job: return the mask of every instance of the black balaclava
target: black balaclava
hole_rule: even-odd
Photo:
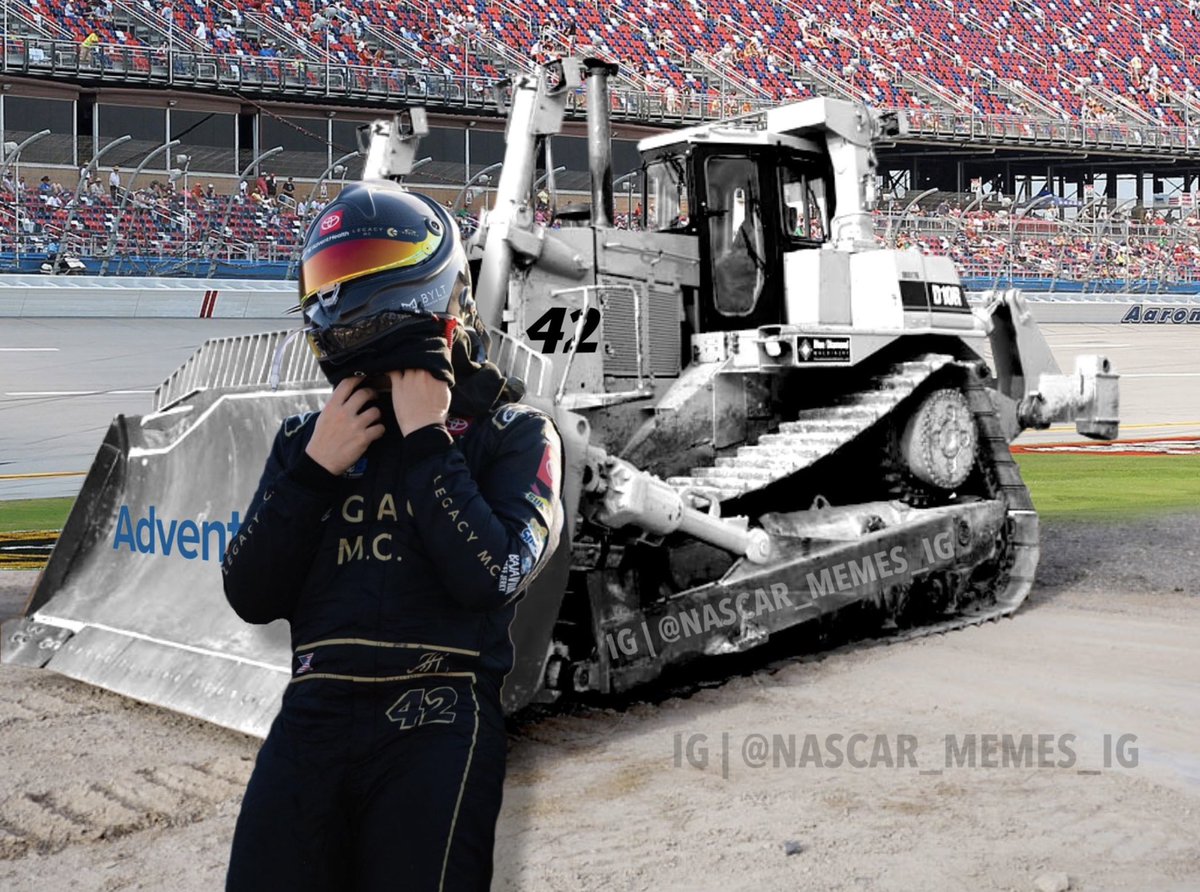
[[[386,366],[391,370],[423,369],[451,386],[451,414],[466,417],[474,417],[488,412],[503,398],[507,400],[519,398],[518,388],[511,385],[495,364],[487,360],[476,330],[456,321],[433,317],[426,319],[413,319],[386,346]]]

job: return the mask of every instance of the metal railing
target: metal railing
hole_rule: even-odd
[[[318,43],[318,36],[305,37],[291,31],[282,23],[269,15],[248,7],[242,10],[245,31],[257,30],[259,41],[270,40],[279,52],[303,53],[303,60],[310,64],[323,64],[330,59],[328,48],[330,33],[330,25],[326,25]]]
[[[326,380],[314,355],[303,338],[296,337],[298,329],[208,340],[154,391],[154,411],[164,411],[199,392],[211,389],[225,389],[273,385],[308,386],[326,386]],[[546,394],[549,362],[522,341],[500,331],[491,331],[490,357],[503,373],[521,378],[529,396],[540,397]]]
[[[202,89],[232,88],[296,96],[329,97],[414,104],[453,109],[495,109],[488,96],[494,81],[476,77],[467,86],[460,75],[338,64],[319,66],[299,60],[200,53],[168,48],[98,44],[87,59],[81,58],[78,44],[65,41],[14,38],[9,45],[9,72],[55,78],[100,79]],[[1102,149],[1177,157],[1186,155],[1196,142],[1186,127],[1142,126],[1131,122],[1060,119],[1032,116],[981,116],[965,112],[906,108],[912,136],[964,140],[983,145],[1034,144]],[[669,104],[663,92],[616,89],[613,93],[613,117],[643,123],[697,123],[721,117],[730,110],[722,107],[719,91],[711,89],[706,93],[684,93]],[[741,96],[736,99],[739,112],[753,112],[780,105],[778,100]],[[571,95],[566,113],[582,117],[586,104],[583,92]]]
[[[940,4],[952,15],[962,14],[965,20],[975,28],[988,34],[999,44],[1007,40],[1009,35],[994,28],[975,12],[974,8],[969,5],[955,9],[954,4],[948,0],[941,0]],[[1048,71],[1049,64],[1044,55],[1028,48],[1022,43],[1014,39],[1011,52],[1021,57],[1023,65]]]
[[[388,50],[393,54],[398,67],[404,67],[410,65],[417,67],[421,66],[421,54],[411,45],[389,30],[379,27],[373,23],[364,24],[364,35],[368,41],[372,41]]]
[[[1031,107],[1044,116],[1055,118],[1061,117],[1062,110],[1051,103],[1049,99],[1038,93],[1019,80],[1013,79],[1007,79],[996,77],[996,87],[1009,93],[1010,97],[1026,107]],[[992,85],[988,82],[987,87],[994,92]]]
[[[550,361],[545,357],[537,353],[526,343],[512,336],[494,329],[489,329],[491,344],[489,350],[489,357],[505,375],[520,378],[525,385],[527,394],[539,397],[547,394],[547,379],[550,368]]]
[[[155,411],[161,411],[202,390],[262,386],[271,383],[272,369],[277,369],[279,383],[290,385],[325,385],[326,381],[313,354],[304,339],[293,337],[294,330],[208,340],[175,372],[156,389],[154,397]]]
[[[982,116],[917,109],[907,109],[910,135],[967,139],[986,144],[1032,144],[1115,150],[1124,153],[1149,153],[1184,157],[1197,141],[1184,127],[1142,126],[1128,122],[1045,118],[1026,116]]]
[[[1163,209],[1181,217],[1168,222],[1147,222],[1126,216],[1095,199],[1082,208],[1065,209],[1076,217],[1065,220],[1035,215],[1064,213],[1055,208],[1015,208],[1001,213],[973,210],[927,214],[919,208],[876,213],[876,230],[883,244],[890,234],[898,248],[917,246],[927,253],[951,256],[964,277],[1009,278],[1031,277],[1050,281],[1049,290],[1102,290],[1100,282],[1123,281],[1136,283],[1129,290],[1161,291],[1172,286],[1200,282],[1200,208],[1190,204]],[[91,231],[62,233],[59,225],[41,224],[41,232],[16,234],[7,223],[12,210],[0,209],[0,253],[11,257],[18,247],[26,259],[25,269],[36,268],[61,244],[63,254],[87,259],[105,256],[110,236]],[[165,232],[148,240],[122,241],[119,253],[127,268],[153,275],[181,273],[208,265],[195,240],[185,243]],[[279,263],[281,276],[294,251],[294,244],[286,241],[226,239],[220,246],[217,257],[225,263]],[[504,354],[516,348],[501,341],[492,348],[505,358],[506,368],[526,379],[532,392],[544,393],[546,368],[540,356]]]
[[[877,51],[874,46],[869,46],[872,55],[893,72],[893,76],[912,92],[919,95],[923,93],[927,101],[931,98],[938,102],[960,111],[971,111],[969,100],[936,83],[914,71],[908,70]],[[929,48],[930,52],[945,58],[953,59],[957,50],[931,35],[916,30],[913,41]],[[909,26],[908,22],[882,7],[877,7],[874,16],[895,28],[902,29]]]
[[[71,39],[72,35],[52,16],[43,14],[32,7],[24,4],[10,4],[6,1],[7,12],[9,17],[9,32],[6,45],[10,44],[21,37],[21,33],[12,26],[19,24],[25,28],[50,39],[62,38]]]

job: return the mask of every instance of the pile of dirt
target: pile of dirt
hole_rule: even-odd
[[[1200,651],[1194,644],[1200,628],[1200,554],[1194,517],[1161,517],[1123,524],[1044,523],[1041,574],[1029,605],[1009,620],[906,643],[848,647],[769,663],[729,680],[643,703],[565,708],[514,723],[504,807],[498,829],[496,890],[921,889],[1026,890],[1065,873],[1072,889],[1196,889],[1200,880]],[[188,892],[220,888],[239,802],[259,741],[44,672],[0,666],[0,889],[170,889]],[[0,574],[0,613],[19,607],[35,575]],[[858,733],[867,737],[858,755],[874,765],[851,764],[847,740]],[[971,738],[977,746],[970,763],[948,758],[950,740],[957,755]],[[988,757],[988,734],[1007,742]],[[841,761],[833,760],[831,741],[840,734]]]

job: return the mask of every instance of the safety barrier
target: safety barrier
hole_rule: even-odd
[[[262,318],[283,321],[297,302],[295,282],[219,279],[177,279],[161,277],[110,277],[88,276],[10,275],[0,277],[0,317],[221,318]]]

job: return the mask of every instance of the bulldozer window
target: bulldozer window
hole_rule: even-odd
[[[652,231],[669,231],[687,228],[689,224],[687,183],[682,160],[675,158],[666,158],[649,165],[646,169],[646,228]]]
[[[715,308],[724,315],[751,315],[757,303],[765,281],[765,247],[759,182],[755,160],[744,157],[717,157],[709,157],[706,162],[707,204],[705,215],[708,226]]]
[[[824,180],[800,168],[790,165],[780,168],[781,191],[785,216],[784,231],[789,240],[809,243],[826,241],[828,233],[827,220],[828,213]]]

